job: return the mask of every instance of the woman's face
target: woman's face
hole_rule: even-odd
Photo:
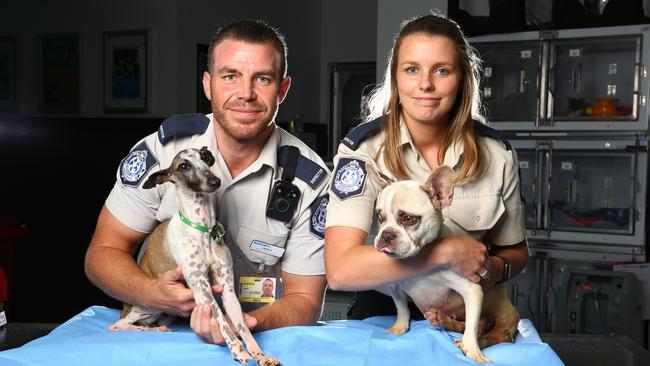
[[[405,37],[402,41],[397,57],[396,79],[399,98],[402,109],[402,115],[408,125],[414,122],[429,124],[445,125],[449,119],[449,114],[454,105],[459,88],[461,84],[462,72],[457,62],[457,53],[454,43],[448,38],[441,36],[432,36],[421,33],[417,33]]]

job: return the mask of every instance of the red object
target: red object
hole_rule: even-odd
[[[8,300],[8,281],[5,273],[1,266],[0,269],[0,302],[7,302]]]

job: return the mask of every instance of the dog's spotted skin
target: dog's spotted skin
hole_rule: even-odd
[[[183,275],[188,287],[192,290],[196,304],[209,304],[212,312],[233,358],[245,365],[254,358],[260,366],[275,366],[280,364],[276,359],[263,353],[245,323],[242,311],[234,289],[233,261],[229,250],[223,242],[215,242],[208,233],[201,231],[182,222],[180,215],[174,215],[171,219],[159,225],[149,237],[147,249],[139,265],[142,270],[153,277],[157,277],[167,271],[175,268],[180,264],[183,269]],[[211,228],[217,224],[215,194],[220,182],[208,169],[215,162],[212,155],[205,147],[200,150],[188,149],[179,152],[168,169],[162,170],[151,175],[143,187],[150,188],[165,182],[171,182],[175,184],[181,212],[192,222]],[[125,304],[120,320],[109,327],[109,332],[123,329],[169,331],[168,326],[174,318],[155,309]],[[223,287],[222,302],[226,313],[245,344],[246,349],[226,320],[224,314],[212,295],[211,284],[218,284]]]

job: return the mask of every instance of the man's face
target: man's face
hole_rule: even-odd
[[[225,39],[213,49],[213,60],[212,71],[204,73],[203,82],[204,92],[210,101],[216,123],[228,136],[241,143],[251,142],[264,137],[264,133],[273,121],[277,113],[278,107],[284,98],[290,86],[290,77],[280,79],[280,69],[281,61],[280,56],[271,44],[265,43],[258,44],[229,39]]]
[[[267,280],[263,282],[263,289],[262,287],[264,297],[268,297],[272,296],[273,288],[273,282],[269,280]]]

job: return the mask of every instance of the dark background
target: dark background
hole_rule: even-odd
[[[119,163],[139,139],[155,131],[161,121],[157,118],[105,118],[5,117],[0,119],[0,169],[2,176],[0,232],[11,232],[10,228],[19,223],[26,231],[26,237],[4,241],[5,253],[0,254],[0,263],[9,273],[9,301],[4,306],[9,322],[62,322],[92,304],[120,307],[119,303],[109,298],[89,282],[83,274],[83,264],[85,249],[91,238],[98,214],[114,183]],[[13,243],[15,248],[13,256],[7,251],[8,241]]]
[[[92,304],[119,308],[121,303],[111,299],[91,284],[82,272],[85,251],[93,232],[97,216],[114,182],[119,163],[139,139],[155,131],[165,116],[148,114],[140,116],[109,116],[59,115],[30,111],[26,113],[19,108],[18,112],[0,115],[0,264],[9,275],[9,301],[4,305],[9,322],[63,322]],[[611,0],[606,14],[591,16],[574,1],[554,1],[551,23],[536,25],[538,29],[647,23],[639,0],[627,1]],[[490,1],[492,14],[488,18],[475,17],[459,8],[458,1],[451,0],[448,7],[450,17],[458,21],[468,35],[534,30],[527,22],[523,0]],[[327,146],[327,123],[304,123],[303,132],[316,134],[319,147]],[[321,103],[317,96],[299,93],[298,83],[305,78],[296,77],[296,88],[288,97],[288,101],[305,99],[309,106]],[[298,56],[300,45],[289,52],[291,71],[304,59]],[[35,86],[22,86],[18,95],[32,95],[38,92]],[[180,91],[153,87],[157,93],[184,93]],[[195,111],[182,107],[173,113],[189,113]],[[296,17],[288,5],[286,18]],[[329,54],[314,56],[331,62]],[[279,28],[291,30],[291,20]],[[376,19],[376,10],[364,15]],[[312,68],[305,68],[304,74],[318,69],[316,65]],[[153,39],[160,46],[165,39]],[[192,52],[196,52],[197,44],[191,44]],[[161,80],[154,80],[154,85],[160,85]],[[76,29],[77,25],[69,24],[70,29]],[[309,38],[310,43],[322,40]],[[353,61],[375,62],[366,59]],[[297,114],[291,112],[284,119]],[[19,47],[30,47],[23,42]],[[289,38],[290,45],[297,44]]]

